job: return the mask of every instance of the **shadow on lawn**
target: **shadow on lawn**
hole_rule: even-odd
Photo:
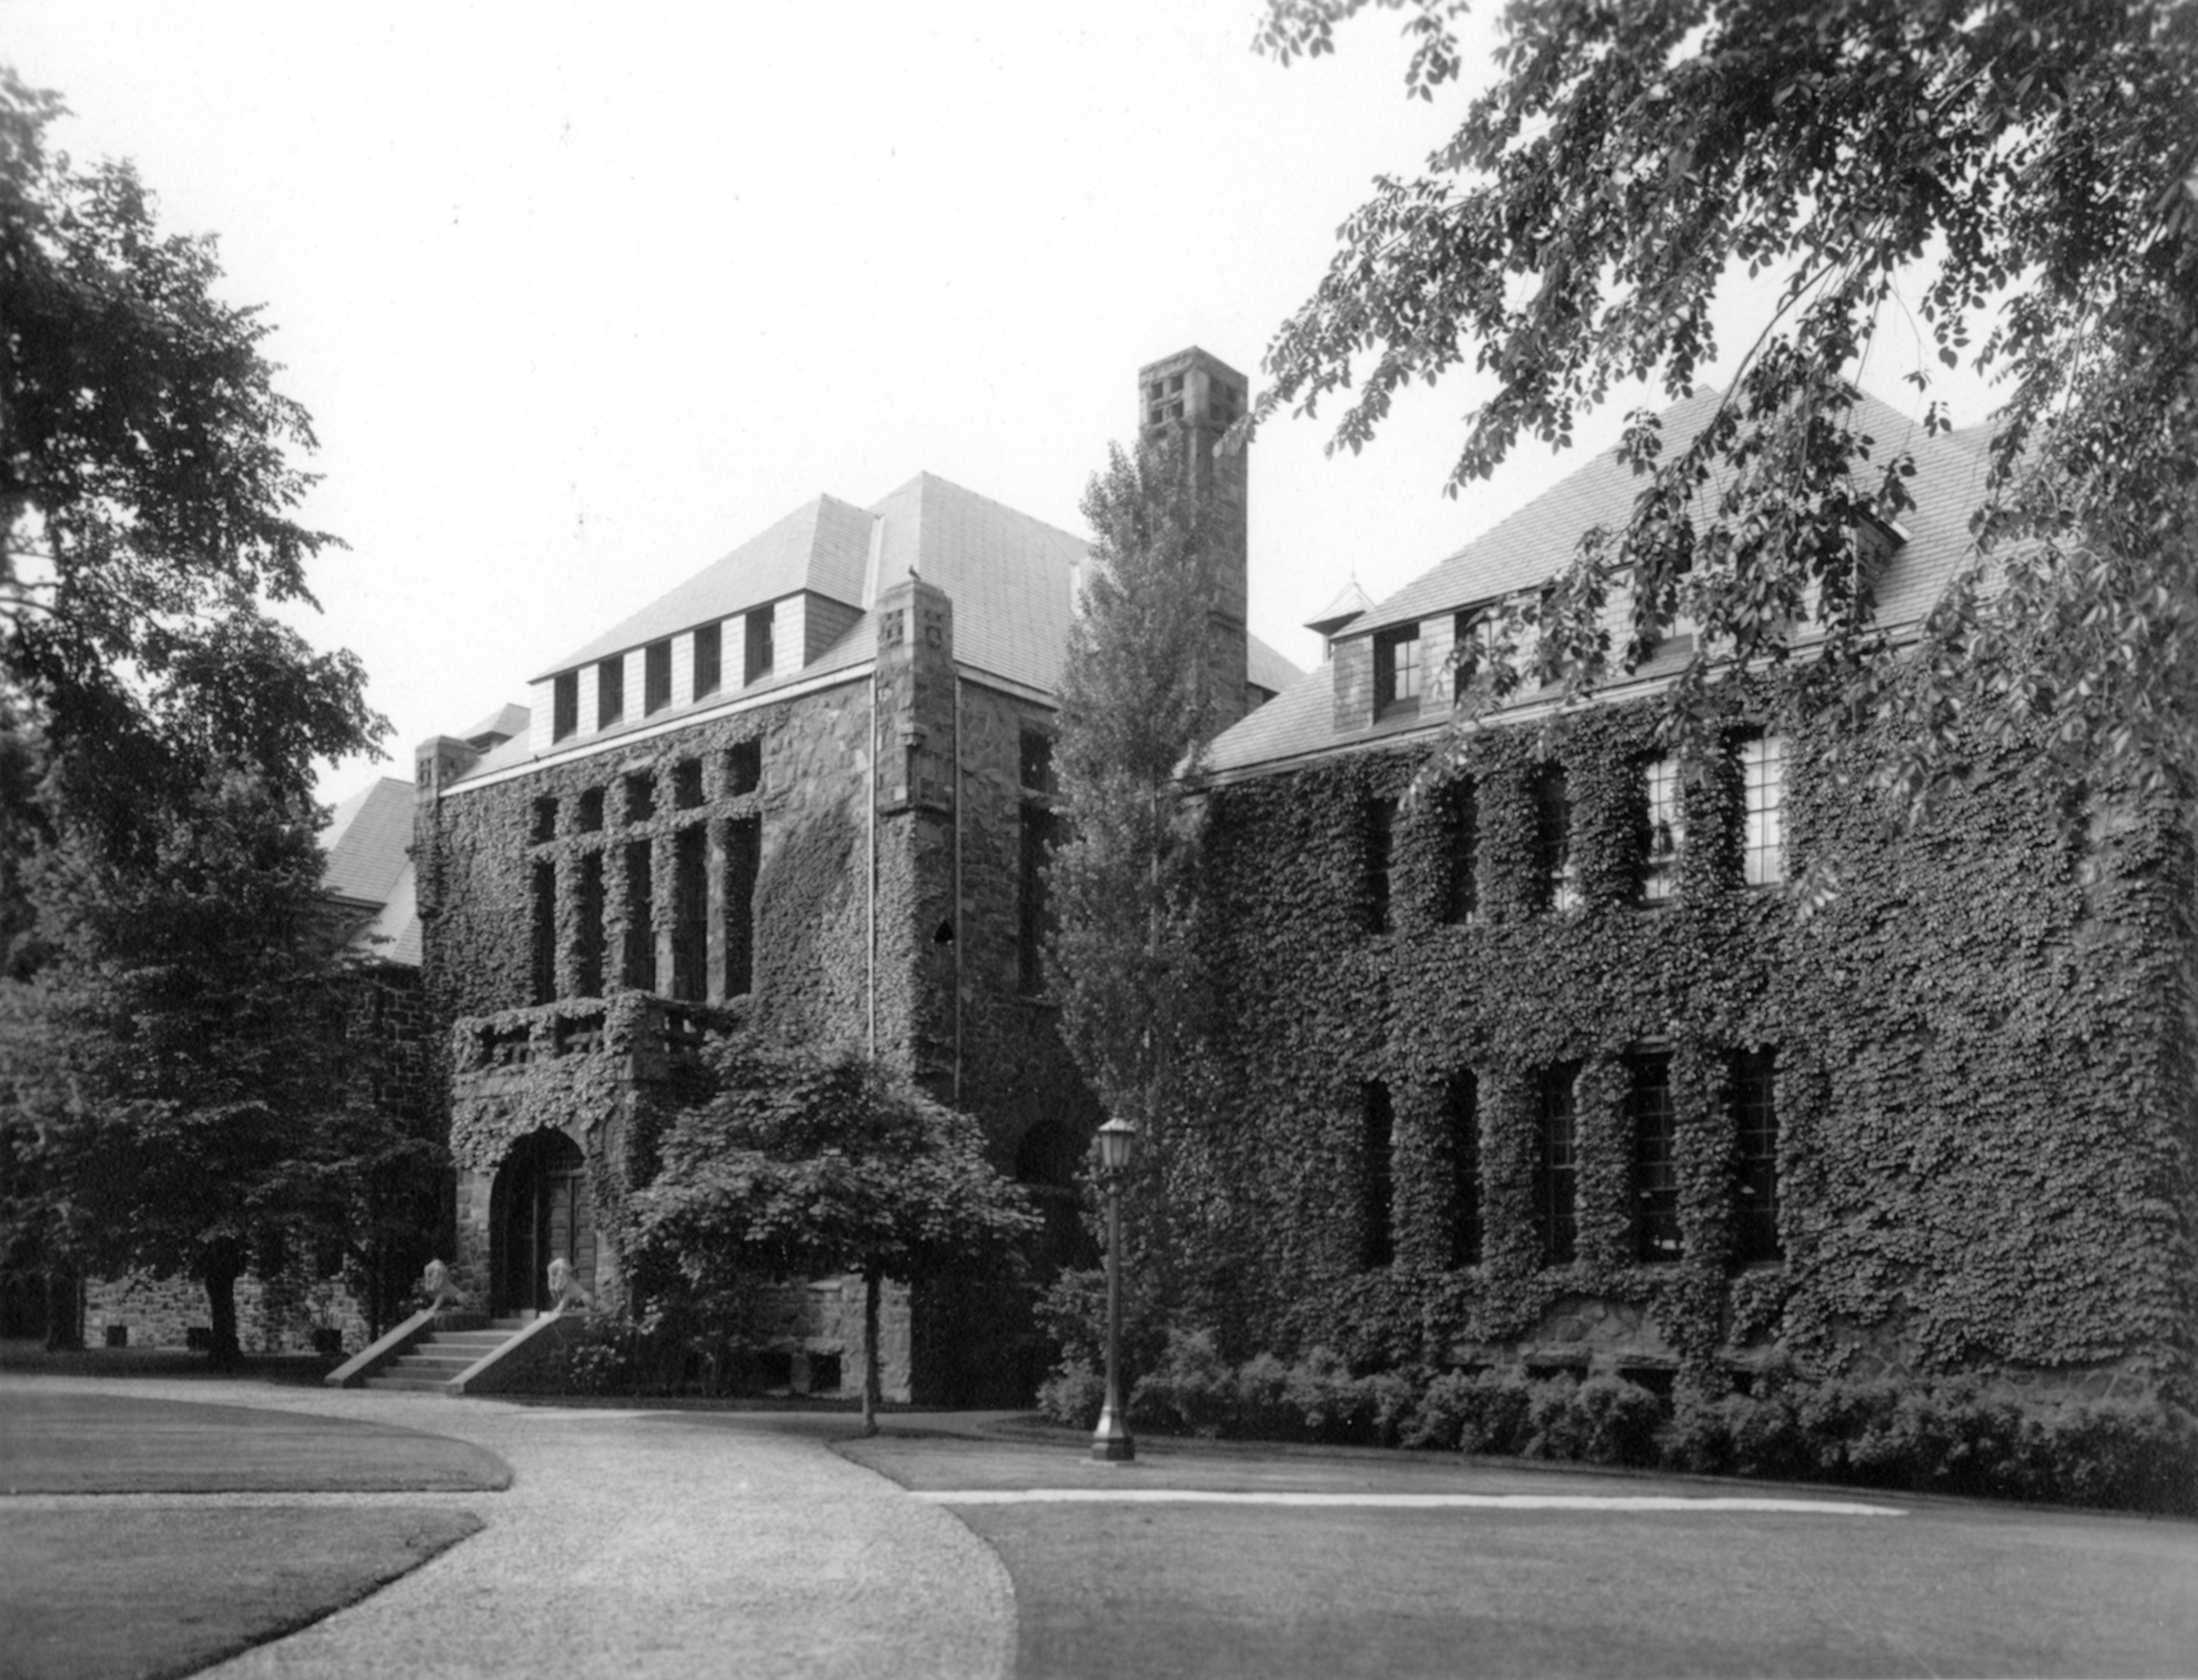
[[[311,1354],[247,1354],[236,1365],[217,1369],[208,1354],[180,1349],[100,1348],[60,1352],[49,1351],[37,1339],[0,1339],[0,1373],[127,1379],[215,1380],[254,1381],[291,1386],[317,1387],[342,1357]]]

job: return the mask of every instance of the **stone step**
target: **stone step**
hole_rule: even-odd
[[[380,1375],[366,1378],[363,1386],[373,1389],[428,1392],[440,1392],[444,1391],[446,1379],[438,1377],[422,1377],[397,1375]]]
[[[391,1362],[386,1369],[393,1374],[416,1375],[438,1373],[456,1375],[478,1362],[474,1357],[456,1355],[438,1357],[433,1354],[411,1353],[403,1356]]]

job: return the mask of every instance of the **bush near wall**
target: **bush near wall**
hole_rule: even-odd
[[[1226,1280],[1222,1356],[1329,1349],[1356,1371],[1526,1361],[1583,1302],[1637,1315],[1638,1350],[1707,1402],[1776,1349],[1816,1381],[1885,1375],[1926,1385],[1970,1372],[2079,1395],[2188,1401],[2194,1310],[2186,844],[2164,817],[2085,794],[2075,824],[2010,761],[1985,761],[1916,828],[1829,771],[1828,728],[1784,726],[1788,870],[1823,857],[1837,869],[1838,897],[1806,918],[1789,895],[1741,884],[1739,771],[1727,757],[1689,768],[1678,901],[1652,910],[1633,903],[1645,811],[1638,765],[1654,748],[1648,712],[1616,704],[1565,715],[1545,727],[1486,728],[1434,764],[1424,747],[1367,751],[1208,790],[1199,949],[1210,1002],[1201,1080],[1220,1096],[1204,1113],[1201,1247],[1177,1264]],[[1649,1044],[1672,1055],[1683,1259],[1642,1264],[1633,1247],[1624,1056]],[[1741,1267],[1734,1255],[1734,1148],[1725,1080],[1733,1051],[1775,1049],[1783,1264]],[[1532,1201],[1538,1076],[1558,1063],[1578,1064],[1578,1259],[1544,1265]],[[1484,1248],[1478,1265],[1456,1265],[1445,1084],[1462,1068],[1478,1074]],[[1530,776],[1551,760],[1570,776],[1579,909],[1555,914],[1538,908]],[[1393,1097],[1393,1259],[1368,1264],[1362,1085],[1383,1080]],[[1478,812],[1478,914],[1468,923],[1443,921],[1451,799],[1469,781]],[[1379,931],[1367,860],[1372,802],[1415,790],[1395,823],[1388,931]]]
[[[1265,1353],[1234,1366],[1221,1357],[1211,1332],[1177,1331],[1159,1363],[1134,1383],[1129,1406],[1133,1426],[1154,1433],[1404,1448],[1976,1496],[2198,1514],[2198,1418],[2160,1402],[2070,1401],[2038,1407],[1968,1381],[1805,1381],[1788,1372],[1768,1374],[1754,1394],[1685,1395],[1673,1413],[1650,1391],[1613,1375],[1531,1380],[1517,1371],[1387,1371],[1354,1377],[1338,1355],[1317,1347],[1291,1364]],[[1041,1393],[1042,1408],[1058,1421],[1088,1430],[1097,1418],[1104,1381],[1079,1357],[1057,1373]]]

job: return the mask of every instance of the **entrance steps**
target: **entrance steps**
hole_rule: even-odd
[[[480,1328],[432,1330],[421,1337],[405,1352],[363,1381],[362,1386],[378,1390],[446,1392],[449,1382],[502,1347],[535,1322],[536,1316],[530,1313],[491,1319]]]

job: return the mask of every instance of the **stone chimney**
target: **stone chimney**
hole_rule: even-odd
[[[1216,733],[1241,718],[1252,706],[1247,688],[1247,451],[1242,444],[1224,442],[1230,427],[1247,411],[1248,384],[1244,376],[1202,349],[1191,347],[1140,369],[1138,437],[1148,442],[1181,427],[1187,439],[1195,493],[1206,500],[1212,529],[1223,549],[1220,594],[1209,621],[1209,639],[1218,683],[1215,723]]]

